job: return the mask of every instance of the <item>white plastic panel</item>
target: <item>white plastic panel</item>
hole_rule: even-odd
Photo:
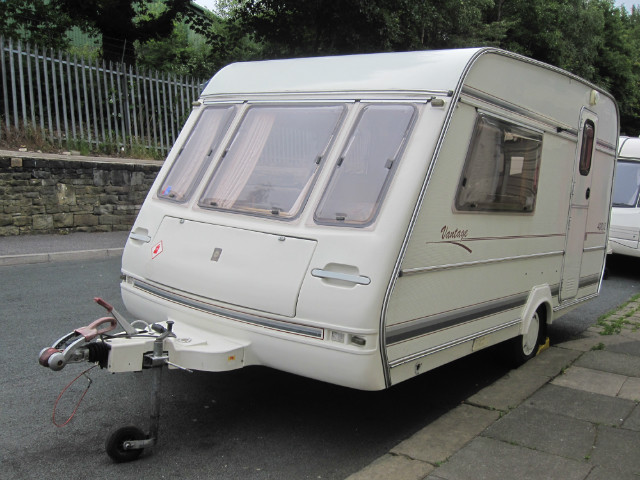
[[[271,313],[293,317],[295,313],[298,294],[316,244],[312,241],[191,221],[186,221],[171,217],[165,217],[149,248],[147,279],[192,294],[226,303]]]

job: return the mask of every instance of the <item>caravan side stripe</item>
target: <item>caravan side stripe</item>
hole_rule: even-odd
[[[519,318],[503,324],[482,331],[468,336],[459,338],[443,344],[399,358],[390,362],[390,368],[394,368],[418,359],[441,352],[449,348],[452,348],[460,345],[499,331],[508,328],[521,324],[521,319]]]
[[[445,312],[417,319],[388,327],[386,333],[386,345],[388,346],[429,334],[439,330],[452,327],[488,316],[524,307],[529,296],[529,291],[477,305],[468,306],[451,312]],[[551,295],[555,297],[559,292],[559,285],[550,285]]]
[[[437,331],[443,329],[448,328],[472,321],[484,317],[501,313],[523,307],[529,295],[529,292],[495,300],[480,305],[462,308],[452,312],[447,312],[429,316],[414,320],[409,324],[403,324],[391,326],[387,328],[386,338],[387,346],[395,344]]]

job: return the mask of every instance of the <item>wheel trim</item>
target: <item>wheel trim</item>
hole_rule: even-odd
[[[530,323],[528,331],[522,336],[522,346],[523,354],[527,356],[531,355],[537,347],[540,327],[540,322],[538,313],[536,312],[533,316]]]

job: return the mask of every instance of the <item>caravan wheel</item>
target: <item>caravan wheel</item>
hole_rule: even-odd
[[[544,343],[545,338],[544,334],[545,330],[545,322],[537,310],[531,319],[528,331],[523,335],[513,338],[509,343],[508,348],[508,352],[511,362],[516,366],[520,366],[532,358],[537,354],[540,345]]]

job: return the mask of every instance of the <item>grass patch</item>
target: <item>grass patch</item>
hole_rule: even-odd
[[[630,299],[613,310],[599,317],[597,321],[597,325],[602,328],[601,335],[608,335],[619,334],[622,330],[623,327],[629,326],[633,332],[640,328],[640,321],[631,319],[634,315],[640,311],[640,303],[636,302],[640,298],[640,294],[637,294]]]

